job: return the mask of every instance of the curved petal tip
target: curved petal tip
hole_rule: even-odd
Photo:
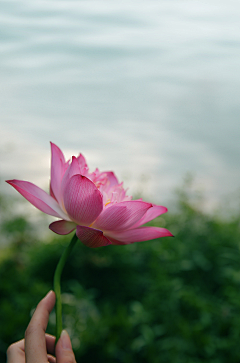
[[[108,238],[104,236],[102,231],[88,227],[81,226],[77,226],[77,229],[76,234],[80,241],[87,246],[91,248],[95,248],[105,246],[112,244],[112,243]]]
[[[71,233],[75,228],[76,230],[76,224],[73,222],[63,220],[59,220],[54,222],[49,225],[49,229],[56,233],[61,235],[65,235]]]

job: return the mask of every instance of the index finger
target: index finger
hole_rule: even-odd
[[[49,315],[54,306],[55,302],[55,293],[51,290],[40,302],[37,307],[34,313],[25,333],[25,346],[26,362],[29,363],[40,363],[38,362],[46,363],[48,362],[47,353],[45,334],[46,329],[48,324]]]

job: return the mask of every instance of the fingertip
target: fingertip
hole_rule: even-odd
[[[72,350],[72,347],[70,338],[66,330],[63,330],[61,333],[61,337],[60,335],[61,342],[63,349]]]
[[[55,303],[56,298],[55,296],[55,292],[52,290],[50,290],[42,300],[45,302],[47,302],[47,304],[50,304],[51,308],[50,307],[51,311]]]
[[[53,356],[49,354],[47,355],[48,361],[50,363],[56,363],[56,358]]]
[[[63,363],[66,361],[70,363],[74,363],[76,362],[75,357],[73,352],[70,338],[66,330],[63,330],[59,339],[56,346],[55,350],[57,362],[62,363]]]
[[[45,295],[44,299],[48,299],[50,296],[54,296],[55,298],[55,292],[52,290],[51,290]]]

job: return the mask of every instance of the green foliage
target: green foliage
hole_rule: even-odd
[[[81,362],[119,362],[130,363],[134,362],[169,363],[238,363],[240,359],[239,343],[240,339],[240,242],[239,214],[229,220],[221,220],[215,216],[209,216],[198,210],[197,203],[193,203],[185,191],[180,191],[178,199],[178,210],[156,220],[155,225],[164,225],[173,232],[176,238],[168,238],[126,246],[110,246],[97,249],[90,249],[79,243],[76,247],[63,272],[62,280],[64,324],[71,336],[77,360]],[[2,238],[9,240],[9,248],[2,248],[0,263],[0,318],[1,324],[0,339],[1,361],[5,360],[5,350],[9,344],[23,337],[31,313],[38,302],[51,287],[54,271],[59,258],[71,237],[56,236],[52,241],[44,242],[35,240],[31,226],[24,218],[15,217],[4,222],[1,228]],[[54,333],[54,311],[50,317],[48,332]]]

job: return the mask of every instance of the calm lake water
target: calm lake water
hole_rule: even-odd
[[[64,152],[67,157],[82,152],[86,157],[92,169],[98,167],[102,170],[114,170],[132,195],[140,190],[146,199],[167,205],[173,201],[173,189],[179,185],[187,172],[193,172],[197,188],[206,191],[206,209],[212,210],[225,200],[233,198],[240,186],[239,149],[240,131],[240,33],[239,29],[240,1],[210,0],[206,1],[188,0],[88,1],[20,1],[0,1],[0,91],[1,119],[0,168],[1,178],[26,179],[47,189],[49,178],[49,141],[56,143]],[[0,190],[15,195],[14,191],[2,181]]]

